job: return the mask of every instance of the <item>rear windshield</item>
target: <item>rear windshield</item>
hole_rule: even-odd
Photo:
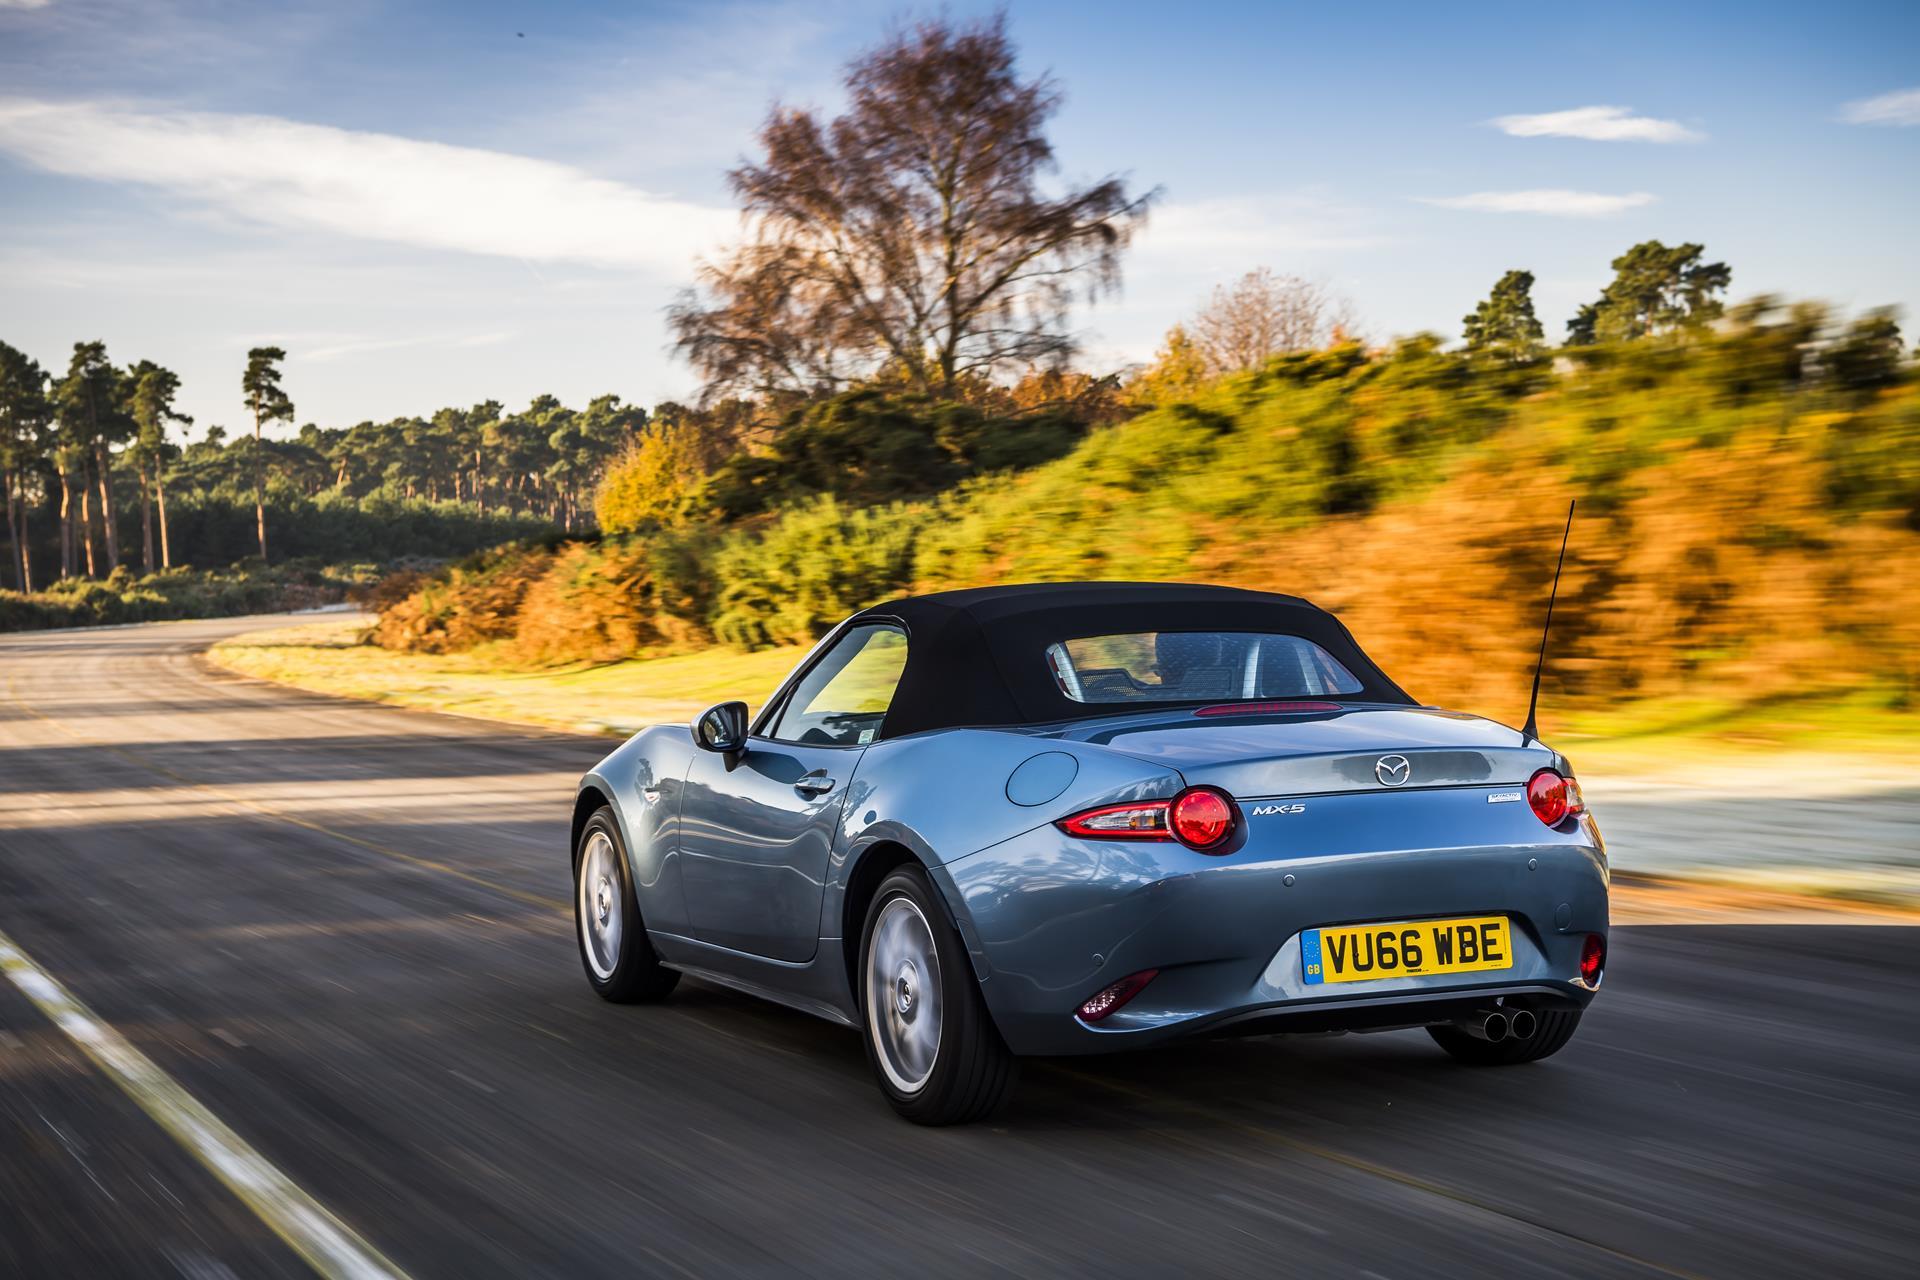
[[[1362,683],[1319,645],[1298,636],[1267,633],[1189,631],[1123,634],[1075,639],[1049,645],[1045,653],[1052,677],[1065,697],[1086,704],[1320,697],[1361,693]]]

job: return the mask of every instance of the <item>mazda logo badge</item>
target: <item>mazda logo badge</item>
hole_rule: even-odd
[[[1385,786],[1400,786],[1409,780],[1411,770],[1410,761],[1404,756],[1395,754],[1384,756],[1377,760],[1374,769],[1378,781]]]

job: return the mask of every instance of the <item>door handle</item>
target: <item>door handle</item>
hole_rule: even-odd
[[[817,774],[812,774],[801,777],[793,784],[795,789],[808,795],[819,795],[830,791],[836,784],[836,780],[828,776]]]

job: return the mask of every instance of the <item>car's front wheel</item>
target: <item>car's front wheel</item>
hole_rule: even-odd
[[[1579,1009],[1540,1010],[1532,1019],[1531,1033],[1525,1036],[1507,1035],[1496,1042],[1477,1037],[1457,1026],[1446,1024],[1428,1027],[1430,1035],[1455,1060],[1474,1066],[1513,1065],[1543,1059],[1565,1047],[1577,1030],[1581,1017]]]
[[[646,935],[630,881],[618,826],[610,808],[602,806],[584,824],[574,856],[576,933],[583,963],[592,988],[603,998],[616,1003],[656,1002],[669,994],[679,979],[679,973],[660,964]]]
[[[884,1095],[901,1115],[920,1124],[939,1125],[971,1122],[992,1112],[1013,1089],[1018,1064],[991,1021],[960,937],[946,918],[923,871],[913,865],[893,871],[880,885],[866,916],[860,970],[867,1053]]]

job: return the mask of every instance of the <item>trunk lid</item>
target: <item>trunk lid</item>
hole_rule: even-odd
[[[1336,711],[1262,716],[1198,716],[1183,711],[1079,723],[1059,736],[1094,744],[1179,771],[1189,784],[1217,786],[1239,799],[1461,786],[1522,786],[1542,766],[1567,767],[1556,752],[1508,727],[1480,717],[1428,708],[1350,704]]]

